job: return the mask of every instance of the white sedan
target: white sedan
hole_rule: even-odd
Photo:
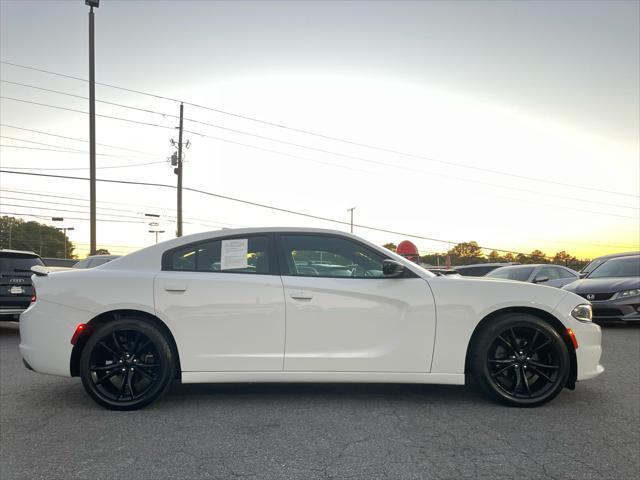
[[[492,398],[514,406],[537,406],[554,398],[565,386],[573,390],[576,382],[600,375],[601,331],[591,320],[591,307],[579,296],[559,289],[511,281],[437,276],[385,249],[350,234],[328,230],[291,228],[219,230],[178,238],[141,250],[93,269],[48,273],[41,268],[33,278],[37,297],[20,318],[21,351],[26,367],[41,373],[80,377],[88,394],[98,403],[110,409],[127,410],[143,407],[167,393],[175,378],[185,383],[224,382],[380,382],[463,385],[468,373]]]

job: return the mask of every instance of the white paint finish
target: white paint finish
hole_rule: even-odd
[[[465,376],[460,374],[441,374],[394,372],[313,372],[306,371],[303,372],[182,372],[182,379],[183,383],[286,383],[395,383],[430,384],[464,385]]]
[[[185,381],[311,381],[462,383],[465,357],[471,334],[483,317],[501,308],[517,306],[533,307],[550,313],[575,332],[579,345],[577,355],[579,380],[591,378],[602,372],[600,331],[597,325],[580,322],[569,315],[574,306],[585,302],[580,296],[561,290],[519,282],[481,279],[437,277],[406,260],[366,241],[368,246],[402,263],[421,279],[328,279],[330,283],[318,283],[318,277],[282,277],[287,284],[285,292],[281,277],[256,274],[161,272],[161,254],[168,249],[206,239],[274,231],[330,233],[356,239],[350,234],[325,230],[291,228],[227,230],[187,236],[159,244],[92,269],[51,273],[45,277],[34,277],[38,301],[20,316],[21,353],[38,372],[68,376],[71,350],[70,339],[78,323],[87,323],[99,314],[116,309],[131,309],[153,314],[165,322],[176,339]],[[282,372],[287,338],[288,367],[307,371]],[[431,346],[434,342],[433,361],[429,372]],[[285,301],[289,311],[285,320]]]
[[[435,309],[432,295],[426,282],[420,278],[365,279],[283,276],[287,313],[285,371],[429,372],[435,333]]]
[[[463,373],[467,348],[473,332],[478,323],[486,316],[500,309],[519,306],[539,309],[555,315],[555,306],[569,293],[563,290],[520,282],[467,277],[455,278],[444,276],[428,279],[436,301],[438,320],[435,348],[431,373]],[[585,302],[579,297],[575,296],[578,300],[574,305]]]
[[[70,358],[72,350],[71,338],[78,324],[86,322],[87,312],[67,306],[60,305],[43,300],[39,300],[28,309],[20,316],[20,351],[22,356],[34,370],[43,373],[64,376],[71,376],[70,369]]]
[[[180,355],[182,369],[196,371],[281,371],[283,366],[285,327],[285,310],[281,277],[272,275],[214,272],[189,272],[163,271],[155,277],[155,292],[156,314],[168,325],[174,336]]]

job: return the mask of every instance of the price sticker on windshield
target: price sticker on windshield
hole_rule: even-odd
[[[238,269],[247,268],[248,264],[247,262],[248,250],[248,239],[234,239],[230,240],[222,240],[221,245],[221,270]]]

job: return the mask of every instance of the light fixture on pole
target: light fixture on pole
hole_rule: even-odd
[[[89,16],[89,120],[89,124],[90,178],[90,254],[95,256],[96,250],[96,224],[96,144],[95,121],[95,76],[94,21],[94,15],[93,8],[99,8],[99,0],[85,0],[85,4],[90,7]]]
[[[64,245],[63,247],[64,251],[64,258],[67,259],[67,244],[66,244],[68,239],[67,234],[68,231],[73,231],[75,227],[54,227],[58,230],[63,232],[64,236],[64,241],[63,239]],[[63,217],[52,217],[52,221],[57,222],[65,221]]]
[[[161,233],[165,233],[165,231],[154,228],[147,231],[150,233],[155,233],[155,242],[157,245],[158,241],[158,234]],[[153,222],[149,223],[150,228],[151,227],[158,227],[159,225],[160,224],[156,222]]]

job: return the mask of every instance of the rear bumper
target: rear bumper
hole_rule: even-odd
[[[76,327],[80,323],[85,323],[93,316],[88,312],[46,301],[39,300],[23,313],[20,318],[20,351],[23,359],[34,371],[47,374],[66,376],[71,376],[70,363],[73,346],[70,341]]]

